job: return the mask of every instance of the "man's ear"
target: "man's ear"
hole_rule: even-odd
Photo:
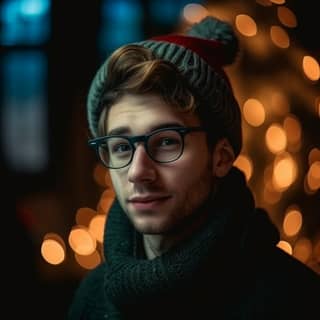
[[[228,140],[226,138],[222,138],[224,139],[219,140],[215,146],[213,150],[213,159],[212,157],[213,164],[212,168],[213,172],[213,175],[217,177],[222,177],[226,175],[228,173],[232,166],[235,160],[235,155],[232,147]]]

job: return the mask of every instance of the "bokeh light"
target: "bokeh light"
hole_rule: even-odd
[[[295,235],[298,234],[302,226],[303,220],[302,215],[298,208],[293,207],[288,209],[285,215],[283,223],[283,230],[286,235],[290,237]]]
[[[249,98],[251,99],[246,100],[243,106],[243,114],[244,118],[247,122],[249,124],[254,127],[257,127],[263,124],[266,116],[264,107],[260,101],[254,98]]]
[[[302,66],[304,73],[308,79],[309,79],[313,81],[318,81],[320,76],[320,68],[318,63],[316,59],[311,56],[310,56],[307,55],[303,57]]]
[[[272,26],[270,29],[270,36],[273,43],[280,48],[288,48],[290,45],[290,41],[289,37],[287,33],[282,27],[278,26]]]
[[[186,21],[191,24],[198,22],[205,17],[209,15],[209,13],[207,9],[203,6],[199,4],[193,3],[189,3],[191,4],[187,4],[183,9],[183,16]]]
[[[295,242],[293,249],[292,255],[299,260],[304,263],[307,263],[311,256],[313,248],[312,249],[312,244],[310,240],[304,237],[302,237]]]
[[[89,227],[89,231],[91,235],[95,237],[95,239],[101,243],[102,243],[103,239],[104,231],[104,227],[106,219],[106,215],[102,214],[97,214],[99,215],[94,216],[90,222]]]
[[[252,175],[253,171],[253,167],[251,159],[247,156],[243,154],[240,154],[237,158],[234,163],[234,165],[244,172],[245,176],[247,181],[249,181]]]
[[[98,251],[95,250],[95,251],[88,255],[80,255],[76,253],[75,254],[75,259],[81,267],[82,267],[89,270],[92,269],[93,269],[97,266],[102,262],[102,259]]]
[[[75,252],[76,253],[80,255],[91,255],[96,249],[96,240],[90,233],[88,229],[82,226],[76,226],[70,232],[68,241],[70,246]]]
[[[272,182],[275,189],[279,191],[283,191],[293,184],[297,176],[297,166],[295,161],[289,153],[283,153],[275,158],[273,170]]]
[[[49,263],[53,265],[57,265],[62,263],[65,259],[66,253],[66,249],[64,241],[61,237],[61,236],[55,233],[49,233],[44,236],[44,239],[41,245],[41,254],[44,259]]]
[[[246,14],[238,14],[235,19],[235,25],[239,32],[243,35],[249,37],[255,36],[257,33],[257,25],[253,18]]]
[[[297,26],[297,20],[295,15],[294,12],[287,7],[283,6],[279,6],[277,9],[277,13],[279,20],[284,26],[288,27],[293,28]]]
[[[282,126],[278,124],[273,124],[267,129],[265,137],[266,145],[271,152],[275,154],[282,152],[286,149],[287,143],[287,137],[285,132]]]
[[[280,240],[277,245],[279,248],[291,255],[292,255],[293,250],[291,244],[288,242],[284,240]]]

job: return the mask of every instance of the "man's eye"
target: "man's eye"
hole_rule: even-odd
[[[179,141],[177,139],[171,138],[162,138],[159,142],[159,146],[164,146],[162,147],[169,146],[179,144]]]
[[[120,143],[122,144],[117,144],[112,147],[112,153],[122,153],[126,152],[131,151],[131,149],[130,145],[125,143]]]

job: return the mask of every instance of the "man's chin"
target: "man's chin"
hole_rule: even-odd
[[[148,234],[157,235],[162,234],[167,232],[169,228],[166,222],[159,219],[159,217],[152,216],[148,216],[146,217],[142,217],[136,218],[136,217],[131,220],[135,228],[139,233],[144,234]]]

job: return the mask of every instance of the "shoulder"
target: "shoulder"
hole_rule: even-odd
[[[268,301],[278,310],[292,314],[293,319],[297,317],[309,319],[306,315],[312,315],[316,310],[318,302],[316,292],[320,292],[320,276],[314,271],[306,265],[281,249],[277,247],[273,247],[269,252],[265,252],[265,256],[260,257],[260,261],[254,264],[255,270],[255,290],[262,299],[261,305]]]
[[[106,264],[104,263],[94,269],[88,272],[85,276],[81,281],[75,293],[69,310],[67,319],[71,320],[88,319],[87,314],[91,313],[90,319],[95,319],[103,318],[103,316],[106,312],[107,308],[105,295],[104,292],[104,278],[106,271]],[[92,316],[94,313],[96,316]]]
[[[269,278],[271,284],[274,282],[270,279],[274,279],[278,282],[283,283],[287,282],[288,287],[291,284],[297,287],[306,288],[319,286],[320,276],[308,266],[300,261],[277,246],[280,239],[280,235],[278,230],[271,220],[267,212],[261,208],[256,208],[255,213],[245,239],[245,246],[247,255],[254,269],[253,271],[258,277]]]
[[[255,315],[254,319],[313,319],[313,315],[317,312],[318,302],[318,296],[315,292],[320,292],[320,276],[310,268],[292,256],[276,246],[272,246],[258,250],[254,250],[245,264],[244,273],[241,282],[245,291],[242,308]]]
[[[270,268],[273,270],[273,273],[278,275],[284,280],[290,281],[294,280],[293,283],[294,286],[300,288],[316,288],[320,290],[320,275],[318,274],[305,264],[300,261],[292,256],[281,249],[276,247],[272,251],[270,256],[274,266]]]
[[[275,246],[263,251],[263,253],[259,253],[253,258],[257,260],[253,263],[258,279],[264,279],[271,286],[278,286],[292,294],[304,294],[313,293],[312,290],[316,289],[320,290],[320,275],[318,274],[308,266],[278,247]]]

